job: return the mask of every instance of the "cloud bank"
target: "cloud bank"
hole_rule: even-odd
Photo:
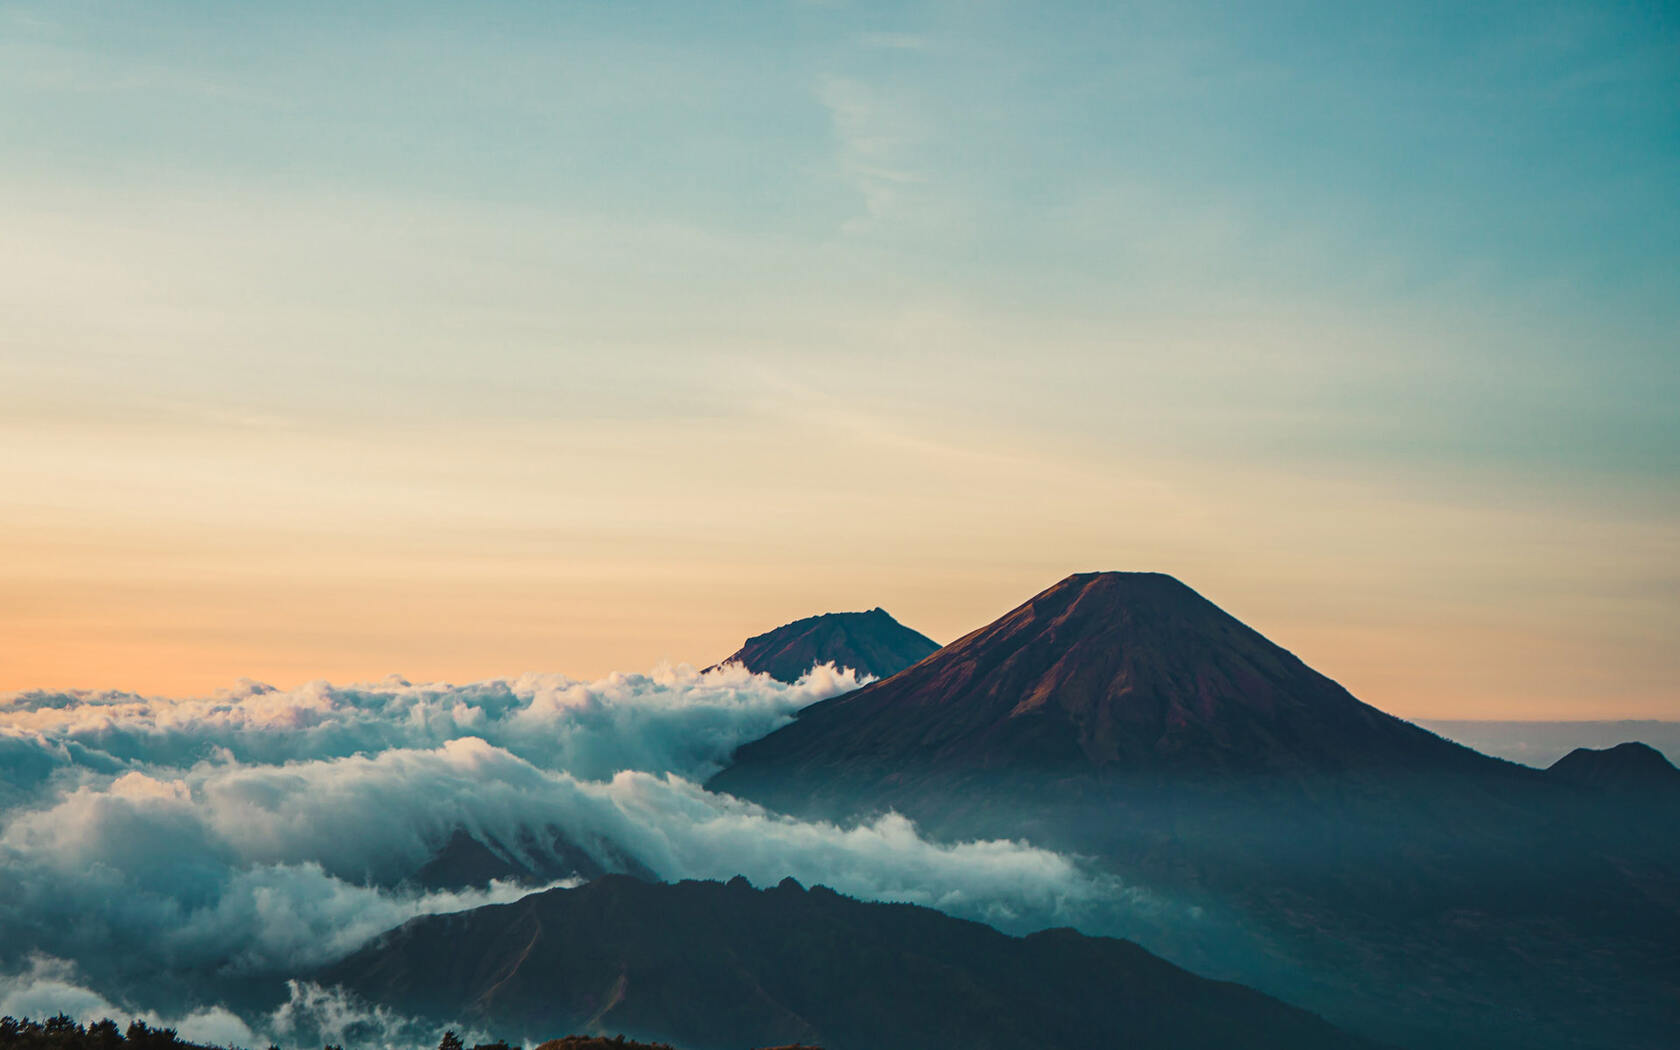
[[[556,674],[532,674],[459,686],[445,683],[414,685],[394,676],[380,683],[337,687],[320,680],[286,692],[251,680],[206,699],[163,699],[118,692],[24,693],[0,696],[0,758],[10,790],[29,790],[68,768],[104,773],[152,768],[182,769],[204,761],[270,764],[344,757],[399,748],[427,748],[472,735],[546,768],[565,769],[581,777],[602,778],[625,768],[674,772],[700,781],[721,767],[736,746],[781,726],[803,707],[864,683],[852,672],[824,664],[791,687],[732,665],[702,674],[689,667],[662,667],[648,674],[613,674],[591,683]]]
[[[18,694],[0,701],[0,974],[0,1002],[13,1012],[108,1013],[151,1017],[202,1038],[245,1045],[265,1039],[375,1046],[414,1042],[405,1020],[347,1004],[307,982],[306,975],[408,918],[514,899],[531,889],[505,881],[456,892],[424,888],[415,874],[461,831],[559,882],[576,878],[581,857],[602,870],[641,869],[664,879],[745,877],[764,886],[788,875],[859,897],[914,902],[1009,927],[1101,923],[1092,917],[1118,890],[1066,857],[1014,841],[932,844],[896,814],[854,828],[795,820],[698,786],[741,744],[783,724],[805,705],[858,686],[853,674],[821,666],[792,686],[733,667],[703,673],[683,667],[583,682],[546,674],[458,686],[401,681],[342,687],[317,682],[288,692],[253,683],[207,699],[167,700],[120,693]]]

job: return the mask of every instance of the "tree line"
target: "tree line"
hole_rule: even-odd
[[[85,1025],[61,1013],[42,1021],[6,1016],[0,1018],[0,1050],[233,1050],[183,1041],[174,1028],[150,1026],[137,1018],[124,1027],[108,1017]],[[668,1044],[636,1042],[621,1035],[613,1037],[571,1035],[541,1043],[533,1050],[677,1050]],[[452,1030],[444,1033],[437,1050],[469,1050],[459,1035]],[[494,1042],[474,1044],[470,1050],[524,1050],[520,1047],[498,1039]],[[763,1050],[818,1050],[822,1048],[796,1045]],[[337,1044],[327,1044],[321,1050],[344,1050]],[[281,1050],[272,1044],[267,1050]]]

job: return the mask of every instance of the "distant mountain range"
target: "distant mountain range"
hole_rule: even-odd
[[[1144,572],[1074,575],[898,675],[807,708],[794,723],[744,747],[709,786],[800,816],[845,820],[895,808],[945,839],[1009,835],[1096,859],[1121,877],[1223,922],[1140,916],[1130,935],[1201,972],[1243,980],[1363,1031],[1417,1046],[1556,1047],[1664,1047],[1680,1025],[1680,851],[1657,801],[1583,790],[1578,779],[1490,758],[1372,708],[1171,577]]]
[[[1605,749],[1578,748],[1549,767],[1546,772],[1549,779],[1592,791],[1619,794],[1647,803],[1665,801],[1680,802],[1680,771],[1654,748],[1639,742],[1628,742]]]
[[[859,902],[820,887],[807,890],[791,880],[758,891],[744,881],[656,884],[610,875],[577,889],[547,891],[510,904],[412,920],[316,977],[421,1017],[464,1016],[507,1031],[610,1031],[673,1042],[687,1050],[729,1050],[790,1042],[819,1043],[830,1050],[1072,1050],[1123,1046],[1140,1050],[1224,1050],[1231,1047],[1342,1050],[1373,1046],[1307,1013],[1245,988],[1196,977],[1127,942],[1056,929],[1017,938],[922,907]]]
[[[1155,904],[1115,904],[1111,926],[1176,963],[1298,1003],[1369,1039],[1420,1048],[1672,1050],[1680,1022],[1680,771],[1641,744],[1573,752],[1546,771],[1489,757],[1369,706],[1172,577],[1148,572],[1076,574],[943,649],[879,611],[810,617],[751,639],[730,659],[791,682],[823,661],[856,668],[880,680],[805,709],[793,723],[744,747],[708,785],[794,815],[852,822],[893,808],[914,818],[931,838],[1021,838],[1094,863]],[[691,883],[659,887],[605,873],[652,874],[610,843],[575,844],[556,830],[552,844],[486,842],[460,832],[411,881],[435,889],[578,874],[598,882],[469,913],[415,920],[322,975],[384,1003],[528,1026],[525,1031],[621,1030],[699,1050],[802,1040],[843,1047],[1349,1045],[1350,1037],[1255,992],[1197,978],[1128,942],[1054,931],[1019,939],[922,909],[862,904],[825,891]]]
[[[1680,721],[1640,720],[1530,721],[1420,719],[1417,724],[1486,754],[1543,769],[1578,747],[1602,749],[1626,742],[1641,742],[1660,751],[1672,762],[1680,762]]]
[[[740,663],[753,672],[766,674],[785,682],[794,683],[815,665],[828,662],[878,679],[890,677],[935,652],[939,647],[934,641],[899,623],[880,607],[864,612],[831,613],[805,618],[748,639],[738,651],[719,663]]]
[[[902,674],[805,709],[794,724],[739,749],[732,766],[712,781],[715,788],[780,803],[778,787],[798,791],[807,810],[805,791],[898,790],[912,778],[994,771],[1108,776],[1161,781],[1234,777],[1486,770],[1490,775],[1516,777],[1524,773],[1370,707],[1172,577],[1149,573],[1102,573],[1071,576],[994,622],[952,643]]]

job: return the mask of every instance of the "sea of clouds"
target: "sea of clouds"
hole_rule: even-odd
[[[682,666],[585,682],[547,674],[461,685],[385,682],[338,687],[319,681],[288,692],[249,682],[206,699],[161,699],[122,693],[24,693],[0,697],[0,1014],[138,1017],[176,1027],[188,1038],[247,1046],[425,1046],[438,1033],[309,982],[306,975],[407,919],[515,899],[533,888],[503,881],[466,891],[427,891],[413,876],[458,831],[498,846],[545,841],[558,832],[609,871],[635,865],[664,879],[745,877],[762,886],[789,876],[858,897],[922,903],[1010,928],[1080,923],[1117,890],[1069,858],[1019,842],[932,843],[896,814],[851,827],[794,820],[700,786],[741,743],[773,731],[806,705],[861,685],[853,673],[820,666],[792,686],[733,666],[705,672]]]

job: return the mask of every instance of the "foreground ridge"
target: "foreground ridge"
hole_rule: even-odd
[[[1016,937],[920,906],[857,901],[820,886],[807,890],[791,878],[763,891],[745,881],[656,884],[609,875],[579,888],[544,891],[514,903],[413,920],[315,977],[368,1000],[417,1015],[457,1015],[500,1029],[608,1028],[697,1050],[816,1043],[834,1050],[955,1050],[982,1045],[1002,1050],[1071,1050],[1122,1044],[1142,1050],[1211,1050],[1236,1045],[1258,1048],[1344,1050],[1373,1045],[1336,1029],[1318,1017],[1244,987],[1200,978],[1128,942],[1057,929]]]

